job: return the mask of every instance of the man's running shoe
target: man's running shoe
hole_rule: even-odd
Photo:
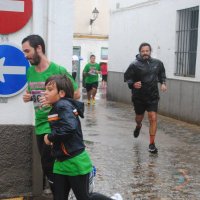
[[[95,105],[96,102],[95,99],[92,99],[92,105]]]
[[[90,103],[90,100],[87,100],[87,104],[90,105],[91,101]]]
[[[158,153],[158,149],[156,147],[154,143],[152,144],[150,144],[149,147],[149,152],[153,154],[157,154]]]
[[[133,134],[136,139],[138,136],[139,136],[142,125],[141,123],[141,125],[137,125],[135,129]]]

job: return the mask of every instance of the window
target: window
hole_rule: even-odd
[[[195,76],[196,62],[197,47],[198,35],[198,25],[199,11],[199,7],[197,6],[198,7],[194,7],[178,11],[178,24],[176,34],[177,35],[176,42],[176,53],[175,51],[176,57],[176,70],[175,75],[182,76],[193,77]]]
[[[104,47],[102,47],[101,50],[101,59],[104,60],[108,60],[108,48]]]

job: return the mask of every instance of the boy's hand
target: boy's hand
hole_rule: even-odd
[[[46,145],[52,145],[52,144],[48,139],[48,135],[47,133],[44,137],[44,141]]]
[[[42,95],[39,99],[40,104],[41,102],[41,107],[48,106],[50,106],[49,102],[46,100],[44,93],[42,93]]]

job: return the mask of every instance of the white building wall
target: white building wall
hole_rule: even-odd
[[[44,39],[46,43],[46,49],[49,59],[53,61],[66,67],[69,71],[71,67],[72,47],[72,43],[73,33],[72,27],[73,7],[73,0],[59,0],[59,2],[56,0],[33,0],[33,13],[32,17],[28,23],[22,29],[15,33],[7,35],[0,35],[0,42],[10,42],[20,47],[21,49],[21,43],[22,39],[28,35],[33,34],[37,34],[41,35]],[[22,97],[24,92],[23,92],[15,96],[4,99],[0,98],[1,102],[8,102],[6,103],[0,103],[0,108],[1,112],[0,119],[0,124],[33,124],[33,114],[32,103],[23,103]]]
[[[103,47],[107,48],[108,46],[109,21],[109,1],[107,0],[74,0],[75,9],[74,12],[74,18],[73,27],[74,33],[73,46],[76,47],[80,47],[81,52],[81,58],[84,59],[80,61],[80,80],[82,80],[82,72],[84,67],[87,63],[89,60],[89,56],[93,53],[96,57],[96,62],[100,62],[101,51],[101,47]],[[97,18],[93,23],[94,24],[90,25],[90,21],[93,17],[92,12],[95,7],[99,12],[99,14]]]
[[[107,35],[109,30],[109,11],[108,0],[74,0],[75,7],[74,14],[74,33],[88,34],[101,35]],[[95,7],[96,7],[99,12],[99,14],[97,18],[93,23],[92,28],[90,25],[90,20],[92,17],[92,12]]]
[[[143,42],[147,42],[151,44],[153,49],[152,56],[161,60],[162,60],[165,66],[167,78],[167,85],[168,89],[166,93],[160,92],[159,112],[165,115],[175,117],[175,118],[190,122],[200,124],[200,117],[197,111],[200,109],[200,101],[198,101],[200,94],[200,21],[199,19],[198,31],[199,29],[198,38],[197,49],[196,70],[195,77],[189,77],[175,76],[174,74],[176,67],[175,57],[176,45],[176,27],[178,23],[177,17],[177,11],[193,7],[200,6],[200,0],[140,0],[110,0],[111,11],[111,15],[110,19],[111,23],[109,38],[109,72],[108,79],[107,96],[109,100],[131,103],[131,92],[128,88],[127,83],[124,82],[124,73],[131,62],[135,59],[135,55],[139,52],[138,47]]]
[[[200,81],[200,69],[199,65],[200,61],[200,45],[198,45],[197,52],[196,74],[195,78],[191,78],[179,77],[174,76],[175,66],[175,57],[176,35],[176,30],[177,10],[188,8],[200,5],[200,0],[175,0],[177,1],[171,0],[141,0],[143,1],[135,0],[112,0],[110,6],[111,4],[111,22],[109,46],[109,66],[110,71],[120,72],[124,72],[130,63],[135,57],[138,52],[139,45],[143,42],[149,42],[152,46],[153,49],[152,56],[157,58],[163,61],[165,65],[166,69],[167,77],[171,78],[195,81]],[[200,42],[200,35],[198,39]],[[200,30],[200,24],[198,29]]]

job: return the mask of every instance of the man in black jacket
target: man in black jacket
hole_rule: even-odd
[[[158,82],[160,82],[161,86],[160,88],[163,92],[167,90],[166,84],[166,80],[165,69],[163,63],[159,60],[155,59],[151,57],[151,48],[150,44],[146,43],[142,43],[139,48],[139,53],[136,57],[136,60],[131,63],[125,73],[124,76],[125,81],[127,82],[129,87],[132,91],[132,99],[136,115],[135,120],[137,125],[134,131],[134,136],[136,139],[139,135],[142,124],[142,119],[143,121],[145,111],[149,112],[148,113],[148,118],[150,123],[149,132],[150,136],[149,153],[157,153],[158,151],[155,145],[155,138],[157,127],[157,114],[159,97]]]

